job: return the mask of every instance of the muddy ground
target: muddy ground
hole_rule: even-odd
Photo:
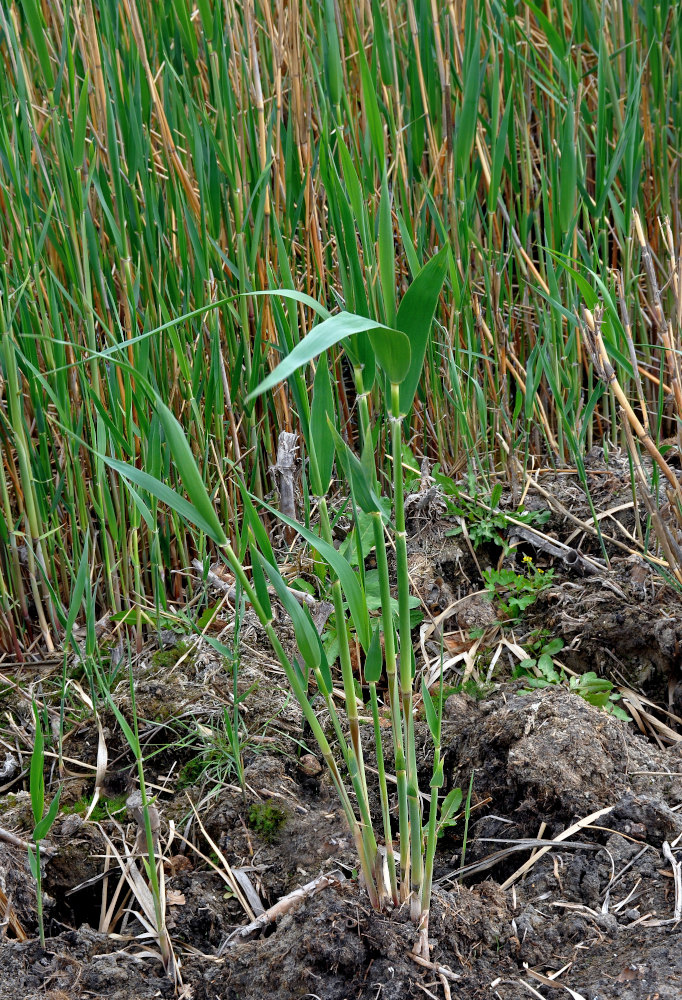
[[[231,665],[208,644],[167,634],[151,641],[133,665],[148,781],[156,797],[163,854],[168,928],[183,983],[177,988],[164,973],[155,944],[139,919],[140,903],[120,882],[126,847],[134,853],[139,830],[129,798],[136,787],[134,762],[112,712],[101,711],[101,734],[87,709],[87,685],[75,666],[71,672],[61,813],[46,841],[44,869],[46,948],[37,942],[36,896],[23,845],[33,829],[26,774],[32,741],[29,694],[52,702],[60,670],[37,662],[17,669],[2,663],[2,752],[17,757],[17,770],[0,779],[0,1000],[91,997],[121,1000],[182,995],[200,1000],[255,1000],[260,997],[395,1000],[422,996],[479,998],[570,997],[588,1000],[671,1000],[682,997],[681,886],[677,869],[682,831],[682,766],[679,728],[681,601],[679,593],[635,554],[637,531],[625,464],[594,459],[589,473],[610,565],[590,527],[589,507],[574,475],[538,476],[538,490],[528,489],[525,506],[552,515],[540,528],[545,539],[566,544],[577,556],[553,553],[541,537],[515,536],[516,549],[506,556],[494,540],[470,547],[454,517],[416,508],[410,528],[411,574],[428,613],[415,638],[419,668],[444,645],[453,660],[446,673],[446,788],[471,786],[471,811],[439,840],[430,933],[431,966],[420,965],[410,954],[415,932],[404,913],[374,914],[356,877],[353,845],[327,776],[256,619],[247,611],[241,628],[239,688],[243,720],[244,791],[216,732],[232,699]],[[497,564],[525,572],[530,559],[551,581],[516,625],[500,623],[500,594],[490,605],[479,572]],[[308,896],[263,931],[241,941],[238,931],[249,919],[227,872],[253,908],[271,906],[294,889],[328,872],[331,884]],[[558,638],[565,644],[556,657],[561,682],[535,689],[533,674],[519,677],[516,650]],[[610,680],[631,721],[614,717],[568,689],[570,678],[590,671]],[[431,762],[427,727],[420,718],[416,727],[423,790],[428,790]],[[108,755],[100,805],[85,819],[94,790],[98,748]],[[231,643],[230,609],[223,609],[208,633]],[[114,696],[124,714],[130,713],[130,696],[123,676]],[[59,783],[55,766],[46,775],[48,801]],[[282,614],[280,634],[289,647],[294,640]],[[537,843],[563,836],[550,850]]]

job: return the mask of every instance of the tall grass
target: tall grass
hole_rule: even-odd
[[[305,299],[281,301],[244,294],[278,285],[391,325],[403,290],[436,249],[448,243],[453,253],[421,382],[403,427],[415,450],[448,467],[466,461],[483,478],[515,454],[524,465],[535,453],[557,462],[578,461],[584,449],[606,438],[625,443],[614,400],[604,392],[582,345],[577,313],[596,304],[596,274],[607,290],[624,289],[637,363],[634,368],[622,330],[612,323],[603,338],[624,393],[648,410],[654,435],[667,432],[661,358],[640,276],[640,245],[632,239],[632,209],[638,209],[655,256],[661,250],[656,218],[667,214],[679,245],[679,137],[682,133],[682,11],[674,2],[536,4],[380,0],[271,3],[259,0],[158,4],[136,0],[51,4],[23,0],[0,6],[0,643],[20,658],[35,639],[56,646],[87,534],[92,541],[92,594],[98,613],[144,603],[160,614],[167,602],[189,596],[192,576],[176,572],[207,553],[206,535],[186,533],[179,517],[143,490],[130,491],[105,454],[172,484],[176,475],[153,398],[157,392],[184,428],[222,525],[237,525],[242,502],[226,461],[234,462],[255,496],[267,494],[277,434],[308,419],[304,376],[249,403],[248,394],[311,327],[315,315]],[[359,437],[356,389],[346,361],[332,351],[333,392],[349,438]],[[369,413],[376,406],[376,387],[367,386]]]

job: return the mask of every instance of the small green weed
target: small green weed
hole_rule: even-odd
[[[566,675],[562,667],[555,662],[554,657],[564,646],[563,640],[556,638],[548,642],[541,639],[531,644],[529,651],[536,654],[519,662],[513,673],[513,678],[523,678],[528,686],[519,693],[527,693],[553,685],[565,683]],[[627,712],[615,703],[621,698],[619,693],[613,690],[614,686],[608,679],[599,677],[593,670],[580,675],[570,677],[568,690],[580,696],[589,703],[600,708],[624,721],[631,721]]]
[[[280,830],[285,823],[287,818],[286,812],[278,806],[271,802],[255,803],[250,807],[248,817],[249,826],[266,842],[271,843],[275,840]]]
[[[541,592],[551,586],[554,573],[553,569],[543,570],[535,566],[530,556],[524,556],[524,562],[529,571],[528,575],[520,574],[509,568],[490,569],[483,572],[485,587],[497,599],[500,610],[510,622],[518,621],[526,609],[535,602]]]
[[[579,676],[570,678],[569,687],[571,691],[578,694],[589,703],[606,711],[624,721],[631,721],[629,714],[622,708],[615,704],[621,697],[618,692],[614,692],[612,683],[607,679],[598,677],[594,671],[589,671]]]
[[[526,647],[531,655],[526,659],[519,662],[513,673],[513,677],[527,679],[529,689],[543,688],[551,684],[557,684],[561,682],[564,676],[563,671],[559,672],[556,667],[553,657],[564,647],[563,639],[556,638],[548,642],[540,639]]]
[[[455,487],[452,496],[446,497],[447,513],[457,516],[465,521],[468,533],[474,548],[489,543],[497,545],[507,554],[512,551],[504,535],[510,525],[509,516],[526,525],[542,525],[551,517],[548,511],[528,511],[520,508],[509,515],[500,510],[498,506],[502,491],[502,485],[497,483],[488,501],[478,494],[470,496],[460,491]],[[463,529],[461,525],[446,533],[451,537],[462,533]],[[442,487],[444,477],[435,477]]]

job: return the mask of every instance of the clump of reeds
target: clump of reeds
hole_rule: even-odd
[[[106,453],[163,478],[170,469],[168,450],[147,384],[153,385],[189,435],[194,458],[225,525],[239,524],[241,500],[234,482],[223,477],[225,459],[236,462],[257,495],[264,495],[280,430],[295,430],[300,400],[280,384],[249,404],[248,394],[310,327],[314,314],[305,299],[283,305],[258,297],[227,301],[230,294],[283,285],[392,324],[399,294],[438,246],[451,245],[456,263],[450,294],[441,300],[414,408],[406,417],[405,435],[445,468],[463,459],[483,478],[510,453],[526,464],[535,455],[570,463],[592,444],[619,432],[616,405],[601,397],[573,319],[583,297],[579,278],[556,263],[565,254],[602,276],[618,267],[628,297],[638,272],[638,249],[629,242],[628,220],[636,207],[652,233],[655,212],[668,213],[678,239],[677,152],[668,138],[680,132],[680,7],[670,6],[664,24],[657,4],[554,3],[544,15],[528,4],[510,17],[504,5],[350,2],[272,4],[258,0],[218,7],[179,0],[162,16],[150,0],[62,6],[24,0],[0,8],[0,339],[0,643],[20,658],[36,638],[50,649],[61,641],[60,612],[69,599],[86,534],[92,539],[92,596],[99,613],[140,604],[158,615],[168,602],[190,597],[191,576],[178,573],[204,554],[205,538],[184,532],[178,515],[141,492],[138,501],[98,456]],[[655,413],[661,389],[645,304],[633,298],[632,321],[647,405]],[[337,410],[352,436],[353,391],[347,391],[340,353],[330,350]],[[628,399],[637,391],[632,377],[617,360],[617,376]],[[380,250],[379,231],[400,249],[391,261]]]

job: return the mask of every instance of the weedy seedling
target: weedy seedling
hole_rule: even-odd
[[[540,689],[566,682],[566,675],[562,665],[555,662],[554,658],[564,646],[563,640],[556,638],[547,642],[540,640],[531,645],[529,649],[534,655],[520,661],[514,669],[512,677],[523,678],[528,687],[526,691],[522,690],[518,693],[530,693],[534,689]],[[569,677],[569,691],[581,696],[584,700],[624,721],[632,721],[626,711],[617,705],[621,697],[610,680],[600,677],[592,670],[583,674]]]
[[[497,600],[498,605],[506,620],[505,624],[519,620],[527,608],[535,602],[541,592],[552,585],[554,573],[553,569],[543,570],[533,564],[532,559],[527,556],[523,559],[529,569],[528,575],[520,574],[509,568],[489,569],[483,572],[485,587]]]
[[[466,521],[468,534],[475,549],[488,542],[500,547],[506,555],[512,551],[512,547],[507,543],[506,534],[512,524],[510,517],[524,525],[537,526],[546,523],[550,516],[549,511],[531,511],[520,508],[509,515],[498,507],[502,492],[502,484],[496,484],[488,500],[478,493],[470,496],[445,477],[436,475],[436,480],[442,488],[446,485],[446,508],[448,513]],[[461,525],[448,531],[447,536],[457,536],[463,532]]]

